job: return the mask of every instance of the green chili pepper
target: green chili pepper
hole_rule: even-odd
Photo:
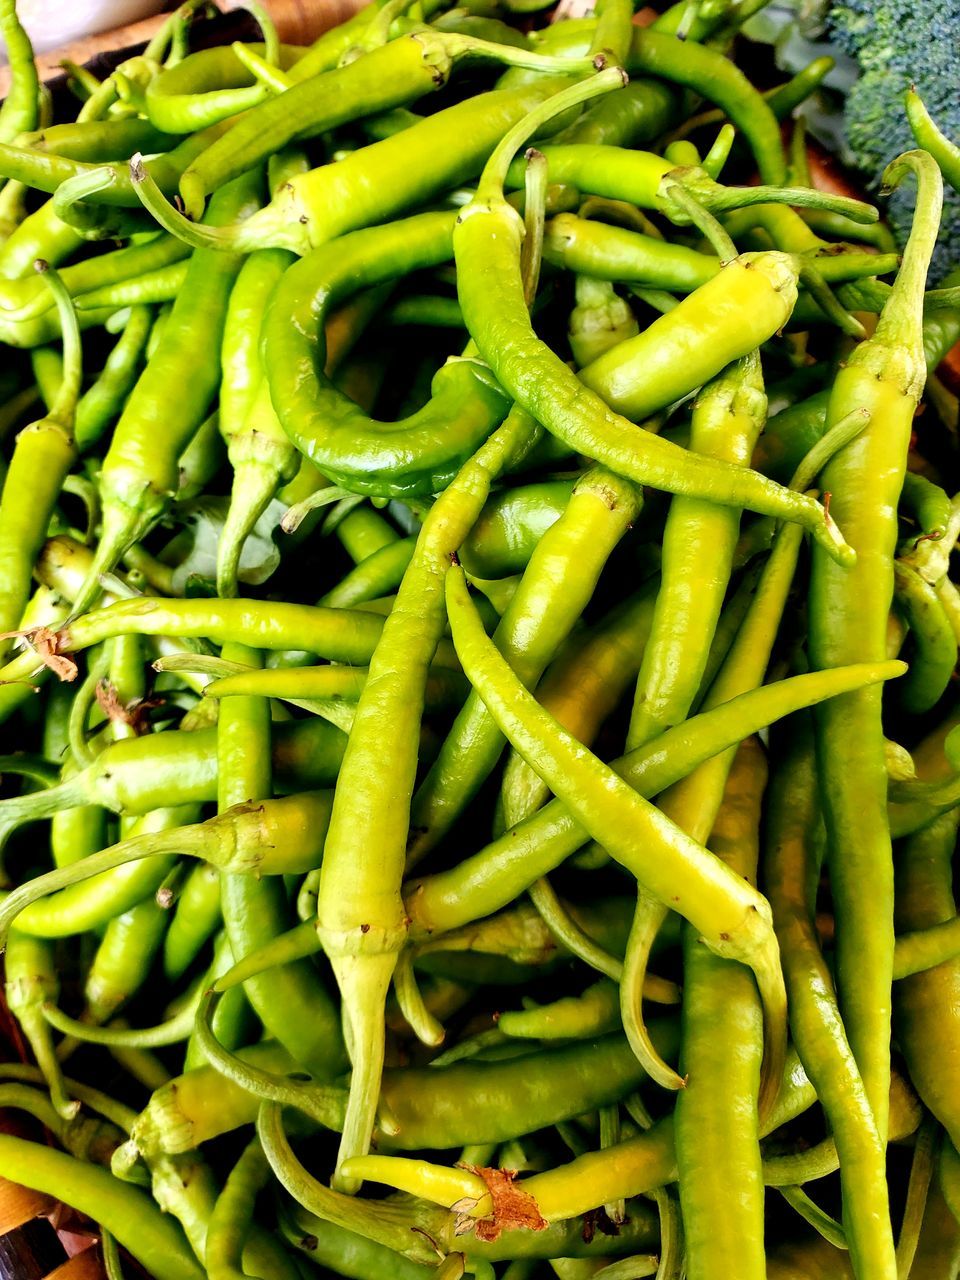
[[[840,1159],[844,1225],[852,1257],[860,1275],[896,1275],[894,1245],[887,1198],[885,1145],[881,1142],[861,1074],[853,1056],[837,1004],[832,979],[815,931],[812,910],[822,847],[816,765],[812,739],[805,725],[794,729],[795,745],[774,775],[767,831],[765,880],[780,944],[795,1043],[829,1120]]]
[[[241,265],[235,257],[222,255],[211,259],[203,254],[193,256],[185,285],[173,308],[158,347],[138,381],[117,424],[101,473],[103,524],[95,560],[75,606],[77,614],[87,608],[98,592],[100,575],[113,569],[123,552],[149,529],[163,512],[177,484],[177,460],[205,416],[217,384],[216,367],[205,362],[199,372],[193,369],[197,342],[214,339],[218,346],[231,285]],[[250,209],[256,201],[255,182],[243,180],[223,193],[209,215],[214,219],[231,217]],[[168,397],[170,382],[177,369],[192,370],[175,402],[175,413]]]
[[[933,162],[921,153],[907,153],[886,170],[885,180],[895,185],[910,170],[921,184],[915,226],[898,278],[873,337],[856,348],[836,377],[827,412],[827,423],[834,423],[856,408],[870,411],[870,425],[825,468],[822,484],[859,557],[856,567],[840,574],[818,548],[813,557],[810,597],[810,650],[814,666],[833,666],[855,655],[884,654],[887,619],[893,588],[892,557],[897,535],[896,508],[902,486],[915,407],[923,386],[922,297],[928,262],[939,221],[941,182]],[[837,926],[837,981],[841,1010],[883,1143],[889,1088],[889,1019],[893,948],[893,872],[885,800],[887,782],[880,727],[880,693],[861,691],[832,701],[818,712],[818,750]],[[870,883],[869,904],[862,889]]]
[[[33,880],[7,896],[0,910],[0,941],[19,912],[41,898],[132,861],[175,853],[202,858],[228,872],[267,875],[302,874],[319,861],[329,820],[331,797],[329,792],[305,792],[295,797],[238,805],[209,821],[160,834],[151,833],[132,837],[68,867],[55,869]]]
[[[521,228],[514,210],[502,199],[502,171],[522,139],[551,112],[588,92],[580,88],[560,94],[540,112],[533,112],[521,126],[507,134],[488,165],[476,201],[461,212],[454,236],[460,298],[469,329],[500,381],[535,418],[572,447],[631,479],[729,505],[752,507],[799,520],[843,561],[848,556],[836,530],[813,500],[772,490],[753,473],[712,459],[694,458],[650,433],[640,434],[587,392],[561,361],[532,333],[519,286],[517,266]],[[692,388],[701,378],[685,378],[682,387],[658,387],[655,400],[651,395],[645,408],[649,413]],[[673,370],[686,367],[686,344],[684,360],[673,361]],[[608,74],[602,73],[586,86],[591,89]],[[659,161],[658,182],[667,170]],[[660,344],[656,355],[662,358],[667,348]],[[612,81],[604,81],[600,88],[613,88]]]
[[[899,691],[905,710],[917,715],[928,711],[937,703],[949,684],[957,659],[957,639],[944,607],[934,588],[901,559],[894,564],[894,598],[910,628],[911,645],[910,669]]]
[[[517,589],[495,633],[495,642],[525,688],[534,688],[559,643],[567,636],[591,597],[607,559],[640,511],[640,497],[633,486],[601,467],[589,470],[575,486],[565,512],[540,539]],[[416,794],[411,816],[414,833],[408,848],[408,865],[413,865],[440,841],[495,766],[504,746],[503,737],[477,693],[473,691],[460,712],[438,756]]]
[[[684,1222],[685,1265],[690,1278],[715,1276],[732,1266],[741,1277],[765,1276],[763,1191],[757,1106],[763,1041],[763,1021],[759,998],[747,971],[709,953],[689,924],[684,931],[684,991],[680,1067],[686,1084],[678,1096],[675,1117],[675,1138],[681,1208]],[[749,738],[739,747],[710,840],[710,849],[750,882],[755,884],[759,839],[760,810],[766,778],[766,760],[758,741]],[[711,1212],[731,1186],[737,1189],[722,1217]]]
[[[120,1182],[107,1171],[45,1146],[3,1134],[0,1138],[0,1167],[22,1185],[46,1192],[103,1223],[126,1249],[159,1280],[200,1280],[204,1273],[193,1257],[178,1226],[165,1217],[140,1189]]]
[[[11,82],[0,112],[0,141],[6,143],[37,127],[40,85],[31,42],[18,17],[15,0],[4,0],[0,9],[0,27],[11,72]]]
[[[81,354],[79,330],[69,296],[54,272],[38,263],[54,295],[64,336],[64,370],[61,385],[47,415],[19,433],[0,499],[0,558],[2,585],[0,592],[0,631],[10,633],[18,624],[28,601],[33,565],[46,538],[48,524],[65,479],[75,459],[73,425],[81,379]]]
[[[645,887],[693,922],[716,954],[748,964],[756,975],[767,1017],[764,1039],[767,1055],[767,1099],[771,1101],[779,1084],[786,1039],[785,995],[765,900],[639,797],[597,758],[588,755],[527,695],[483,634],[466,592],[462,571],[454,567],[447,574],[448,611],[462,662],[473,683],[481,687],[488,709],[516,748],[546,779],[554,792],[580,816],[604,846],[640,876]],[[540,733],[547,729],[549,738],[536,742],[534,725]],[[645,832],[642,847],[637,840],[638,828]]]

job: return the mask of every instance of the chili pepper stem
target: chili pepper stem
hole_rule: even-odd
[[[349,1195],[356,1194],[361,1185],[360,1180],[343,1176],[340,1171],[343,1161],[368,1151],[375,1124],[385,1051],[385,1032],[382,1013],[394,974],[400,948],[375,954],[365,951],[360,954],[331,956],[331,962],[342,997],[345,1016],[344,1033],[352,1066],[349,1094],[342,1135],[337,1158],[337,1168],[331,1183],[334,1189]]]
[[[217,594],[222,597],[235,597],[238,593],[238,575],[244,544],[276,492],[279,480],[276,467],[255,462],[248,462],[235,467],[229,507],[218,544],[217,557]]]

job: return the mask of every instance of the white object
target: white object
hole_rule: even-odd
[[[37,53],[64,46],[84,36],[95,34],[137,21],[160,11],[165,0],[18,0],[17,10]],[[0,64],[7,61],[5,50],[0,40]]]

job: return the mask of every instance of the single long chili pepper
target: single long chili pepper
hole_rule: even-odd
[[[662,134],[676,114],[676,94],[665,85],[655,80],[633,78],[623,91],[588,106],[574,123],[557,135],[555,142],[562,142],[637,147],[651,142]]]
[[[406,937],[406,924],[400,892],[416,763],[416,747],[427,667],[436,649],[443,623],[442,567],[463,538],[483,504],[495,476],[535,440],[536,426],[522,413],[514,412],[438,499],[423,525],[414,555],[371,661],[367,684],[360,699],[340,773],[321,876],[318,906],[318,930],[343,996],[353,1072],[340,1156],[366,1150],[373,1124],[384,1050],[382,1012],[398,953]],[[369,760],[380,755],[385,731],[393,744],[392,768],[370,771]],[[354,834],[359,826],[365,833],[360,862]]]
[[[100,120],[92,127],[85,121],[56,124],[22,135],[16,140],[19,145],[81,161],[98,162],[125,159],[135,151],[143,151],[149,154],[161,153],[179,144],[184,139],[159,130],[149,121],[137,116],[129,116]]]
[[[18,912],[41,898],[132,861],[175,853],[202,858],[226,871],[248,874],[285,875],[303,873],[318,863],[329,819],[331,796],[329,792],[305,792],[295,797],[233,807],[225,814],[201,823],[169,832],[132,837],[68,867],[55,869],[25,884],[7,896],[0,910],[0,942]]]
[[[606,561],[641,509],[640,495],[632,485],[600,467],[589,470],[575,486],[565,513],[541,538],[508,608],[496,630],[495,641],[524,687],[534,688],[558,645],[568,634],[592,596]],[[504,738],[476,692],[470,693],[429,772],[416,793],[411,812],[412,832],[408,847],[408,866],[415,865],[446,833],[492,771],[504,747]]]
[[[640,71],[692,88],[723,108],[727,115],[741,131],[753,150],[762,182],[782,186],[786,181],[786,167],[778,122],[769,105],[734,63],[708,47],[679,39],[675,36],[649,29],[635,29],[626,65],[630,72]]]
[[[312,699],[358,701],[369,674],[367,668],[327,665],[316,667],[279,668],[233,674],[214,680],[205,688],[205,696],[220,699],[241,695],[271,697],[302,704]],[[425,690],[425,709],[433,711],[460,706],[467,695],[470,686],[461,673],[441,667],[430,667]]]
[[[337,662],[368,663],[383,628],[383,619],[368,611],[319,608],[312,606],[245,600],[185,600],[144,597],[123,600],[75,619],[55,633],[55,652],[66,655],[121,634],[205,638],[220,644],[233,640],[267,649],[299,648]],[[44,664],[33,653],[25,653],[3,667],[3,680],[29,677]],[[447,666],[456,664],[448,643],[440,642],[434,660]],[[29,642],[32,634],[28,630],[23,637]]]
[[[714,1277],[732,1265],[740,1277],[765,1277],[763,1190],[757,1112],[763,1037],[762,1012],[754,985],[745,969],[711,955],[688,924],[684,932],[684,991],[680,1067],[686,1083],[676,1099],[675,1138],[681,1209],[684,1217],[685,1265],[690,1277]],[[738,749],[710,841],[711,849],[751,883],[756,883],[761,800],[766,779],[766,760],[757,739],[747,739]],[[737,1187],[722,1216],[711,1212],[729,1187]]]
[[[126,162],[109,165],[93,164],[28,148],[0,144],[0,170],[5,177],[16,177],[35,189],[56,193],[56,199],[50,203],[49,215],[72,217],[75,212],[81,228],[89,224],[90,209],[82,203],[93,191],[99,204],[117,211],[137,208],[138,202],[129,177],[129,168]],[[152,173],[165,191],[174,191],[184,169],[209,143],[232,125],[228,121],[190,136],[171,150],[150,160]],[[95,226],[100,215],[102,209],[94,219]],[[76,246],[83,240],[75,238]]]
[[[279,1040],[297,1062],[321,1078],[334,1074],[345,1062],[337,1011],[313,967],[305,959],[261,975],[245,984],[244,990],[269,1035]],[[271,794],[270,744],[271,738],[269,705],[265,698],[250,695],[232,698],[220,708],[218,723],[218,803],[222,809],[239,802],[263,799]],[[225,924],[235,962],[239,961],[288,926],[289,916],[286,894],[280,882],[241,876],[223,876],[221,889]],[[226,646],[225,656],[249,662],[254,653],[238,646]]]
[[[640,745],[687,716],[700,685],[730,576],[739,527],[738,512],[696,499],[678,496],[672,500],[663,536],[661,582],[650,636],[639,671],[627,741],[628,749]],[[746,466],[766,417],[766,402],[759,355],[755,352],[729,368],[699,394],[693,410],[690,449]]]
[[[409,103],[444,86],[458,60],[468,56],[492,56],[501,62],[530,65],[557,74],[576,73],[576,64],[524,50],[493,45],[460,34],[421,30],[395,40],[357,60],[314,79],[304,81],[258,107],[218,143],[209,146],[184,170],[179,191],[188,215],[198,218],[208,194],[289,142],[310,138],[362,115],[373,114]],[[391,139],[375,144],[381,156],[390,156],[403,148]],[[417,146],[411,129],[403,135],[408,145]],[[463,146],[463,136],[452,136],[452,145]],[[374,220],[366,218],[351,225],[364,225]],[[493,109],[497,97],[487,99]],[[455,185],[458,179],[453,176],[447,185]],[[423,124],[413,127],[424,134]]]
[[[411,535],[378,550],[358,564],[341,579],[339,583],[324,594],[318,603],[328,607],[351,608],[394,591],[398,586],[413,554],[416,539]]]
[[[435,1269],[409,1259],[388,1248],[312,1215],[308,1219],[301,1207],[287,1203],[283,1206],[278,1216],[279,1230],[290,1246],[321,1267],[335,1268],[360,1280],[374,1280],[388,1274],[395,1280],[428,1280],[435,1275]]]
[[[256,1197],[266,1184],[270,1176],[270,1167],[263,1154],[258,1138],[254,1138],[244,1150],[231,1171],[211,1215],[206,1241],[205,1263],[210,1280],[240,1280],[246,1275],[242,1263],[243,1248]]]
[[[584,818],[595,837],[638,876],[646,889],[666,901],[700,929],[708,945],[721,956],[747,963],[754,971],[765,1007],[766,1095],[768,1104],[779,1085],[786,1041],[785,996],[766,902],[725,867],[645,802],[595,757],[589,756],[526,694],[484,635],[469,600],[461,569],[454,567],[447,573],[447,604],[455,641],[465,669],[506,736],[578,816]],[[536,732],[550,734],[546,742],[534,740]],[[642,848],[636,840],[639,829],[645,832]]]
[[[0,631],[9,632],[18,625],[28,600],[33,566],[45,539],[48,524],[66,476],[74,460],[73,419],[80,390],[81,354],[79,330],[69,296],[56,275],[43,264],[42,270],[55,298],[63,334],[64,374],[58,393],[46,416],[25,429],[18,436],[0,499],[0,561],[2,584],[0,591]]]
[[[6,143],[37,127],[40,85],[31,42],[18,17],[15,0],[4,0],[0,6],[0,29],[11,70],[11,84],[0,110],[0,141]]]
[[[630,281],[675,292],[691,292],[719,274],[724,260],[683,245],[657,240],[640,232],[567,213],[561,213],[549,220],[546,231],[544,253],[548,262],[604,279],[620,282]],[[882,274],[894,270],[898,262],[897,255],[849,253],[815,255],[811,258],[824,280],[835,281]]]
[[[892,559],[897,537],[896,509],[902,485],[913,418],[925,375],[921,325],[923,288],[939,221],[943,187],[934,162],[922,153],[910,152],[887,169],[884,180],[895,186],[908,171],[919,180],[917,212],[901,269],[872,339],[860,344],[837,375],[826,414],[830,425],[854,409],[868,408],[872,419],[866,430],[835,457],[823,473],[823,487],[834,494],[834,505],[860,558],[850,574],[839,574],[817,548],[813,557],[809,609],[811,660],[818,667],[835,666],[855,651],[858,657],[884,653],[887,620],[893,589]],[[879,695],[863,691],[836,699],[818,712],[818,750],[837,927],[837,984],[841,1011],[883,1143],[889,1091],[890,995],[893,953],[893,867],[885,802],[887,781],[883,756]],[[869,905],[862,894],[865,882],[870,884]]]
[[[817,778],[812,739],[805,726],[797,726],[793,747],[773,776],[766,837],[765,880],[780,944],[795,1043],[828,1117],[840,1157],[844,1223],[855,1268],[863,1276],[896,1275],[894,1245],[887,1197],[885,1148],[881,1142],[861,1075],[853,1056],[837,1005],[832,982],[814,927],[811,892],[819,871]]]
[[[201,372],[192,372],[172,409],[168,393],[173,371],[194,366],[197,341],[214,339],[219,344],[230,289],[241,264],[232,256],[209,257],[202,253],[192,257],[186,281],[170,315],[158,347],[138,381],[117,424],[101,471],[102,529],[93,566],[74,608],[79,613],[87,608],[98,591],[100,575],[113,569],[123,552],[157,521],[177,486],[177,461],[207,413],[218,380],[216,367],[204,361]],[[220,195],[210,214],[212,219],[233,217],[251,209],[256,202],[256,181],[243,179]]]
[[[553,870],[564,858],[575,852],[586,839],[585,830],[559,800],[554,800],[476,855],[463,860],[457,868],[412,880],[406,888],[405,901],[413,939],[455,928],[500,909],[524,892],[536,878]],[[817,673],[817,679],[804,675],[746,692],[663,733],[658,740],[612,763],[641,795],[654,796],[716,754],[729,749],[748,735],[796,709],[833,695],[862,680],[894,678],[905,670],[902,663],[883,663]]]
[[[905,979],[894,988],[894,1015],[897,1038],[906,1059],[911,1079],[925,1104],[945,1127],[955,1145],[959,1130],[955,1083],[960,1057],[955,1015],[956,1001],[952,993],[960,976],[956,958]],[[896,870],[895,918],[898,929],[925,929],[956,918],[952,884],[951,863],[960,815],[955,809],[908,839],[901,848]]]
[[[0,248],[0,274],[6,280],[14,281],[32,273],[34,262],[39,258],[57,266],[84,244],[82,237],[56,216],[51,201],[47,201],[22,221]]]
[[[945,609],[935,589],[910,566],[899,559],[894,563],[894,598],[910,628],[911,643],[910,669],[899,691],[906,712],[922,715],[937,703],[949,684],[957,661],[957,639]]]
[[[542,112],[533,112],[519,128],[508,133],[485,170],[476,201],[460,212],[454,236],[460,298],[469,329],[502,384],[540,422],[571,447],[604,463],[613,471],[631,479],[729,505],[737,505],[799,520],[843,561],[847,554],[833,524],[823,517],[822,507],[810,499],[773,490],[753,472],[711,459],[695,458],[651,433],[639,433],[592,395],[532,331],[519,287],[517,263],[521,231],[518,215],[502,198],[502,171],[515,149],[544,116],[585,92],[579,89],[558,94]],[[651,401],[651,412],[676,397],[673,386]],[[588,84],[592,87],[608,73],[604,72]]]
[[[204,1272],[194,1258],[178,1226],[162,1213],[140,1189],[121,1182],[106,1171],[46,1146],[3,1134],[0,1138],[0,1165],[4,1172],[22,1185],[46,1192],[103,1223],[128,1251],[159,1280],[202,1280]]]
[[[537,699],[568,732],[589,746],[603,721],[613,712],[629,682],[635,679],[649,636],[654,614],[655,589],[651,586],[620,607],[567,653],[562,653],[547,671],[537,688]],[[504,770],[498,819],[500,829],[511,827],[531,814],[549,799],[549,790],[535,772],[515,752],[511,752]]]

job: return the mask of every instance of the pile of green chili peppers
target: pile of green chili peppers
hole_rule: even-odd
[[[916,188],[914,227],[901,254],[873,204],[812,186],[802,110],[832,69],[822,57],[784,84],[740,31],[764,0],[690,0],[635,15],[630,0],[599,0],[593,15],[560,20],[533,0],[375,0],[308,48],[284,45],[258,3],[259,42],[191,50],[197,0],[170,14],[150,44],[103,79],[70,67],[71,110],[55,115],[12,0],[0,0],[13,86],[0,110],[0,721],[0,944],[22,1061],[0,1065],[0,1112],[26,1114],[0,1137],[0,1176],[50,1195],[90,1218],[108,1280],[145,1273],[155,1280],[459,1279],[948,1280],[960,1271],[960,927],[952,881],[960,811],[958,403],[936,370],[960,337],[960,273],[927,290],[945,179],[958,182],[957,151],[909,100],[921,144],[866,180]]]

